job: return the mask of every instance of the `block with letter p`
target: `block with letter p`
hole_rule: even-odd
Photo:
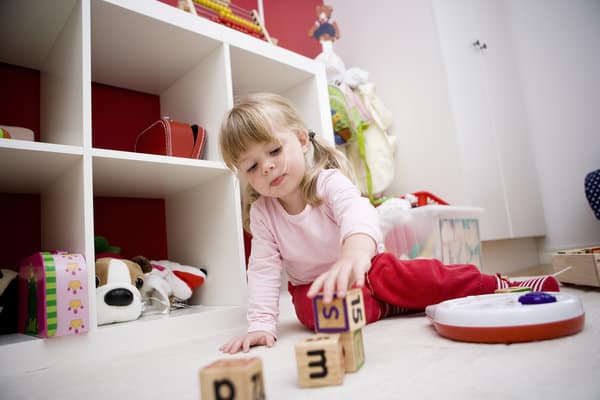
[[[266,400],[261,360],[255,356],[251,358],[225,359],[218,360],[202,368],[199,373],[201,396],[202,400]]]
[[[366,316],[362,289],[356,288],[348,291],[344,298],[340,298],[335,296],[331,302],[327,304],[324,303],[322,294],[317,295],[313,300],[313,306],[315,322],[315,332],[335,333],[350,332],[362,328],[366,323]]]

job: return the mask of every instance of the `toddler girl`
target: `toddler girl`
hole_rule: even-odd
[[[434,259],[399,260],[384,251],[382,235],[378,223],[377,212],[352,182],[352,170],[343,154],[330,145],[321,142],[312,131],[308,130],[291,104],[284,98],[275,94],[257,93],[246,97],[227,113],[221,126],[220,147],[225,164],[237,174],[245,187],[243,213],[245,229],[252,233],[251,252],[247,269],[248,289],[248,333],[231,339],[219,348],[226,353],[247,352],[251,346],[260,345],[272,346],[276,339],[280,290],[283,270],[287,273],[289,290],[299,321],[310,329],[314,328],[312,298],[322,291],[325,302],[330,302],[334,294],[343,298],[350,287],[361,287],[363,291],[367,324],[392,315],[423,309],[428,305],[463,296],[493,293],[496,289],[512,286],[528,286],[535,290],[558,291],[558,282],[551,276],[524,282],[509,282],[503,278],[481,274],[474,265],[459,265],[447,266]]]

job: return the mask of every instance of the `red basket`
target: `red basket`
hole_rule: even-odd
[[[428,192],[424,191],[420,191],[412,193],[412,194],[417,197],[417,207],[429,205],[450,205],[446,201]]]

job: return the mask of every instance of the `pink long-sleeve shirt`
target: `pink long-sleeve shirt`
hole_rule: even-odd
[[[377,212],[367,199],[362,197],[355,185],[338,170],[331,169],[322,171],[317,178],[317,194],[324,202],[315,208],[309,205],[300,213],[295,215],[288,214],[276,198],[261,197],[253,203],[250,212],[250,225],[252,236],[252,249],[248,267],[248,332],[263,330],[269,332],[275,336],[279,313],[279,301],[282,279],[282,272],[286,271],[289,281],[294,285],[311,284],[318,276],[329,269],[340,258],[343,241],[352,234],[361,233],[368,235],[376,242],[379,253],[383,249],[381,232],[379,226]]]

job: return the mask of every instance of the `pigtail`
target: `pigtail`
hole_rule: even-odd
[[[316,192],[316,188],[317,178],[320,172],[325,169],[338,169],[349,179],[356,184],[357,180],[353,169],[350,163],[344,154],[332,146],[323,142],[317,138],[313,131],[309,131],[308,134],[312,149],[307,150],[312,152],[312,163],[308,167],[307,171],[302,183],[302,190],[307,202],[313,206],[321,205],[322,201],[318,196]]]
[[[244,192],[242,198],[242,209],[243,227],[246,232],[251,233],[250,224],[250,210],[253,202],[257,200],[261,195],[253,189],[249,184],[246,184]]]

